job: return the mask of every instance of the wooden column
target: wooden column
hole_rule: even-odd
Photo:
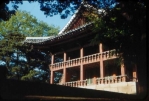
[[[53,84],[54,82],[54,71],[52,69],[51,72],[50,84]]]
[[[52,65],[50,68],[51,73],[50,76],[51,74],[50,79],[50,84],[53,84],[54,82],[54,72],[52,68]],[[54,55],[52,53],[51,58],[51,65],[55,64],[54,63]]]
[[[64,59],[63,57],[65,63],[66,61],[66,52],[64,52]]]
[[[122,59],[121,64],[121,75],[124,76],[125,76],[125,70],[124,59]],[[122,77],[122,81],[126,81],[126,77]]]
[[[80,80],[82,81],[84,78],[84,74],[83,63],[81,59],[80,70]],[[83,58],[83,54],[84,56],[83,52],[83,48],[81,48],[80,51],[80,58]]]
[[[132,73],[133,77],[133,81],[137,82],[137,68],[136,64],[134,64],[133,69],[133,75]]]
[[[66,64],[65,66],[66,58],[66,52],[64,52],[64,58],[63,56],[64,61],[64,65],[63,72],[63,83],[67,82],[66,81]]]
[[[102,54],[103,50],[103,46],[101,42],[99,45],[99,51],[101,55],[100,56],[100,77],[103,78],[104,76],[104,67]]]
[[[54,64],[54,55],[52,53],[51,60],[51,64]]]

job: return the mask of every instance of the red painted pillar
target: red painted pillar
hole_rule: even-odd
[[[105,76],[104,72],[105,72],[104,68],[103,57],[102,58],[103,47],[102,43],[99,43],[99,51],[101,55],[100,56],[100,78],[104,78],[104,74]],[[102,83],[104,83],[103,79],[101,82]]]
[[[104,67],[102,54],[103,50],[103,46],[101,42],[99,45],[99,51],[101,55],[100,56],[100,77],[103,78],[104,76]]]
[[[137,68],[136,63],[133,67],[133,81],[137,82]]]
[[[54,64],[54,54],[52,54],[51,59],[51,64]]]
[[[98,84],[96,82],[96,77],[94,75],[93,80],[93,84],[96,84],[94,85]]]
[[[54,72],[51,66],[50,69],[51,73],[50,80],[50,84],[53,84],[54,82]],[[52,53],[51,60],[51,65],[55,64],[54,63],[54,55]]]
[[[121,64],[121,75],[124,76],[125,76],[125,70],[124,59],[122,59]],[[124,81],[126,81],[126,77],[122,77],[122,81],[126,82]]]
[[[63,56],[64,61],[64,65],[63,72],[63,83],[67,82],[66,81],[66,64],[65,66],[66,58],[66,52],[64,52],[64,58]]]
[[[50,84],[53,84],[54,82],[54,72],[55,71],[51,70],[51,75]]]
[[[83,63],[81,59],[80,70],[80,80],[82,81],[84,78],[84,72]],[[83,52],[83,48],[81,48],[80,51],[80,58],[83,58],[83,54],[84,56]]]
[[[64,52],[64,62],[66,62],[66,52]]]

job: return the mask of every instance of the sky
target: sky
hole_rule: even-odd
[[[23,4],[19,4],[18,6],[19,6],[18,10],[24,10],[28,12],[30,12],[30,14],[34,16],[39,20],[45,22],[49,25],[53,25],[57,27],[59,26],[61,31],[62,29],[65,25],[66,25],[69,20],[70,20],[71,16],[69,16],[65,19],[61,19],[60,15],[54,15],[53,17],[47,16],[46,18],[46,15],[43,14],[45,13],[40,10],[40,4],[38,2],[28,3],[28,1],[23,1]],[[12,9],[12,7],[11,3],[8,5],[9,9]]]

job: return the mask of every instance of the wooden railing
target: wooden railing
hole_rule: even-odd
[[[69,60],[68,60],[65,62],[61,62],[55,63],[51,65],[50,64],[50,68],[53,68],[51,69],[56,70],[64,68],[65,65],[66,69],[68,67],[79,66],[81,64],[81,60],[83,64],[94,63],[95,62],[99,62],[100,60],[100,56],[102,55],[103,60],[107,60],[111,59],[118,58],[118,55],[120,54],[116,53],[116,50],[114,49],[109,51],[105,51],[102,53],[98,53],[86,56],[85,56],[82,58],[77,58]]]
[[[125,76],[119,75],[121,76],[109,76],[102,78],[97,78],[96,80],[96,84],[109,84],[113,83],[126,82],[126,77],[128,76],[124,75]]]
[[[84,56],[82,59],[83,64],[85,64],[95,62],[100,61],[100,55],[102,54],[99,53],[95,53],[97,54],[87,55],[89,56]]]
[[[107,60],[115,58],[116,58],[120,55],[115,51],[117,50],[114,49],[109,51],[104,51],[102,54],[102,56],[103,60]]]
[[[87,86],[87,80],[83,80],[81,81],[77,81],[67,82],[62,85],[66,86],[75,87],[83,86]]]
[[[66,67],[76,66],[80,65],[81,61],[81,58],[75,58],[77,59],[73,59],[66,61]]]
[[[118,76],[107,76],[103,78],[94,78],[89,80],[92,80],[92,83],[90,83],[86,82],[90,79],[88,79],[80,81],[76,81],[68,82],[63,83],[62,85],[66,86],[75,87],[83,86],[92,85],[107,84],[111,84],[115,83],[126,82],[127,76],[127,75],[122,76],[122,75]],[[59,83],[56,84],[61,85]],[[94,81],[95,79],[95,83]]]

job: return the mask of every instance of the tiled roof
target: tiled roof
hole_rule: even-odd
[[[86,24],[85,24],[79,27],[64,33],[53,36],[45,37],[26,37],[26,41],[25,39],[24,43],[43,43],[47,41],[53,41],[55,39],[60,39],[64,37],[66,35],[72,34],[70,35],[74,34],[75,31],[80,31],[84,30],[84,29],[92,24],[93,23],[88,23]]]
[[[26,41],[25,39],[24,43],[40,43],[50,39],[54,37],[55,36],[50,36],[48,37],[26,37]]]

